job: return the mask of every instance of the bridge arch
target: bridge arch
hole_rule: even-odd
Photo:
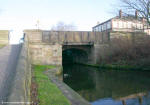
[[[88,52],[85,51],[85,50],[78,48],[65,48],[67,49],[63,49],[62,56],[62,60],[63,64],[74,63],[81,63],[89,61],[88,60]]]

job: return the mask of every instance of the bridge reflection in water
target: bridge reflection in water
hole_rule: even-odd
[[[129,71],[124,71],[106,70],[102,70],[85,66],[77,65],[64,65],[63,72],[64,76],[63,77],[64,82],[77,92],[84,98],[90,102],[91,102],[92,105],[150,105],[150,72]]]

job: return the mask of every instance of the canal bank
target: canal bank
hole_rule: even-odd
[[[150,73],[148,72],[139,71],[123,70],[113,70],[101,69],[89,66],[77,65],[78,64],[70,65],[72,64],[68,65],[63,65],[63,75],[57,75],[62,72],[60,72],[60,67],[58,66],[50,66],[38,65],[34,65],[32,73],[34,74],[32,78],[32,88],[31,90],[35,89],[37,91],[35,92],[31,91],[32,94],[33,92],[33,96],[31,97],[32,101],[33,101],[32,97],[38,97],[34,100],[41,105],[50,105],[48,104],[57,105],[59,104],[64,105],[125,105],[128,103],[141,104],[145,105],[150,104],[150,85],[149,87],[150,79]]]
[[[54,66],[34,65],[32,69],[32,76],[31,95],[31,100],[35,102],[33,103],[39,103],[41,105],[91,105],[77,93],[69,87],[66,84],[62,82],[62,75],[61,77],[55,76],[58,75],[58,70],[59,72],[60,67]]]

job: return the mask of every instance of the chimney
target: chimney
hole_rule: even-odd
[[[119,10],[119,18],[122,18],[122,10]]]
[[[137,20],[138,16],[138,11],[136,9],[135,13],[135,17]]]

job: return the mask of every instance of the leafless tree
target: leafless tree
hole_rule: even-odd
[[[63,22],[58,22],[56,25],[51,28],[51,30],[60,31],[73,31],[77,30],[75,25],[73,24],[66,24]]]
[[[127,10],[131,11],[131,12],[136,10],[137,12],[138,10],[138,15],[141,17],[145,18],[150,26],[150,0],[120,0],[122,4],[122,7]]]
[[[129,65],[127,64],[131,65],[146,66],[150,66],[150,43],[149,45],[150,41],[150,36],[148,35],[138,35],[136,36],[131,38],[124,36],[125,37],[114,38],[110,40],[110,46],[108,47],[106,47],[102,50],[100,50],[102,55],[100,57],[101,61],[103,61],[107,63],[116,63],[116,62],[121,65]]]

